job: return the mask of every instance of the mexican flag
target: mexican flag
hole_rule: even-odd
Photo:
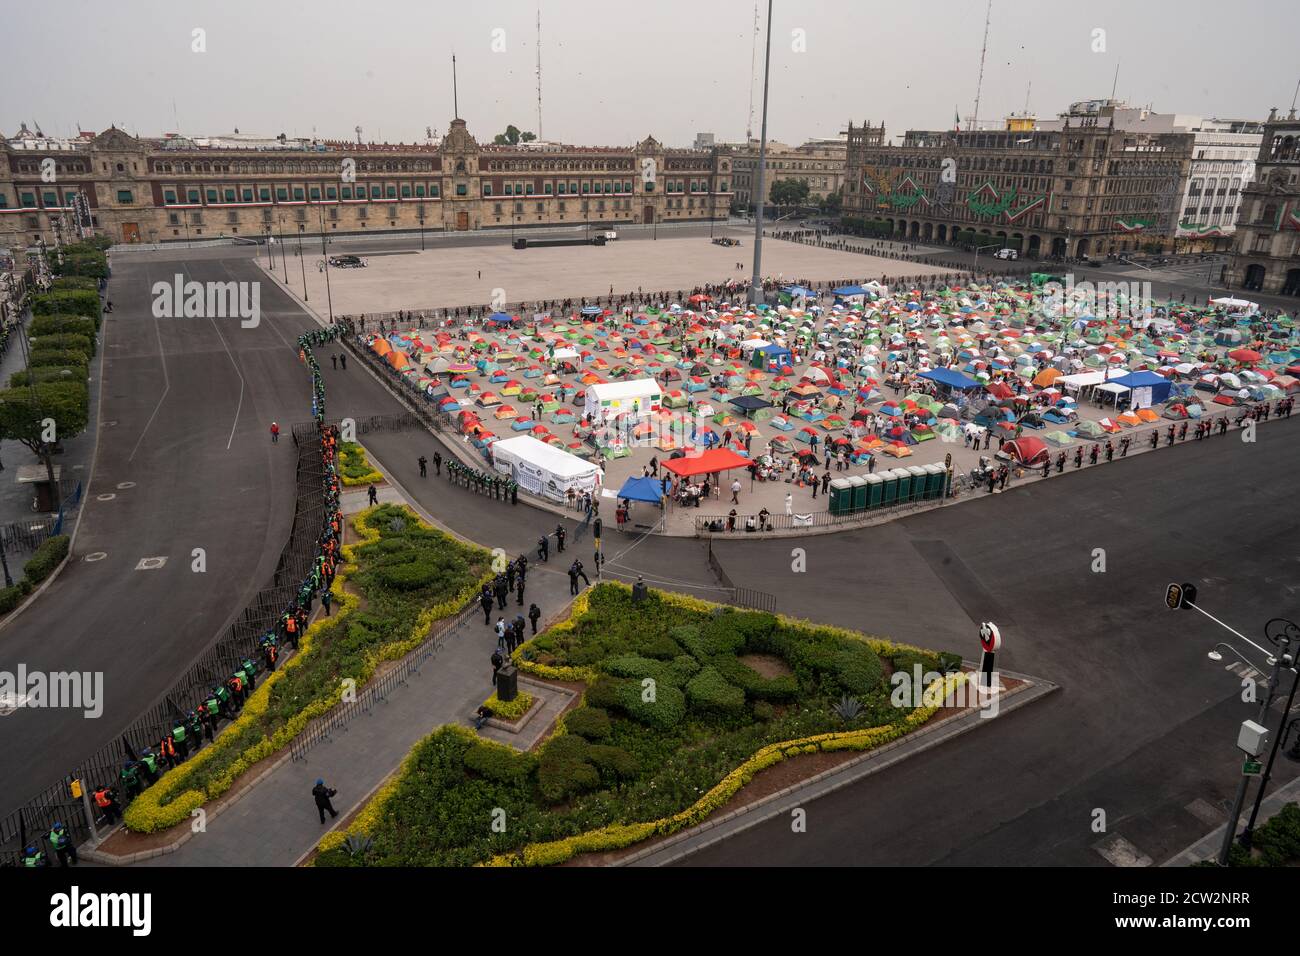
[[[1125,233],[1129,233],[1142,231],[1153,225],[1153,221],[1144,219],[1116,219],[1115,224],[1118,229]]]
[[[1205,224],[1179,223],[1177,235],[1183,238],[1206,238],[1223,236],[1224,234],[1220,227]]]
[[[954,109],[954,130],[960,133],[960,116],[959,111],[956,106]]]

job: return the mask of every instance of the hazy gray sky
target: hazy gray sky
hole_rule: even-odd
[[[460,114],[481,141],[512,123],[536,131],[536,0],[184,0],[49,0],[9,7],[0,36],[0,132],[10,136],[23,120],[57,136],[117,124],[142,135],[241,132],[351,138],[358,124],[367,140],[421,140],[428,125],[440,136],[453,116],[450,59],[453,48],[459,64]],[[1031,82],[1030,109],[1049,118],[1073,100],[1107,97],[1119,62],[1118,97],[1164,111],[1263,119],[1270,107],[1289,108],[1300,74],[1295,48],[1300,7],[1292,0],[1075,0],[993,0],[980,118],[996,119],[1023,106]],[[627,145],[649,134],[670,145],[688,145],[700,130],[727,140],[743,139],[749,112],[754,0],[541,0],[544,138],[579,144]],[[948,128],[957,107],[965,118],[974,109],[986,0],[775,0],[769,137],[791,143],[837,133],[850,120],[886,121],[891,136],[908,128]],[[206,30],[206,52],[192,52],[192,30]],[[755,136],[758,132],[761,84],[754,83]],[[762,39],[754,72],[761,82]]]

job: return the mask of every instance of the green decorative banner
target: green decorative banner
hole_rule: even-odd
[[[1121,231],[1127,233],[1142,231],[1154,225],[1154,220],[1146,219],[1115,219],[1115,225]]]

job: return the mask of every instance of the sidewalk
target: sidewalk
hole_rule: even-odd
[[[102,374],[105,332],[102,327],[97,340],[97,354],[90,363],[88,423],[82,433],[61,443],[64,452],[52,456],[54,467],[64,485],[78,481],[83,482],[83,499],[89,483],[96,444],[99,407],[99,381]],[[43,462],[24,445],[14,440],[0,440],[0,525],[19,524],[32,519],[44,520],[51,514],[34,512],[31,507],[34,491],[30,484],[19,484],[17,480],[20,466],[41,466]],[[26,368],[21,345],[15,337],[5,354],[0,357],[0,387],[8,387],[11,375]],[[32,552],[12,545],[5,551],[9,569],[16,581]],[[66,508],[64,533],[71,533],[76,511]],[[32,314],[28,310],[23,319],[24,329],[30,324]]]
[[[1206,860],[1216,860],[1220,851],[1224,835],[1224,826],[1221,826],[1160,865],[1164,867],[1187,867]],[[1257,828],[1281,810],[1287,803],[1300,801],[1300,778],[1296,778],[1285,785],[1274,789],[1264,799],[1256,825]],[[1243,806],[1241,816],[1235,825],[1239,833],[1248,819],[1253,802],[1253,796]]]
[[[472,727],[471,718],[478,705],[492,693],[490,656],[496,645],[494,634],[477,615],[452,633],[437,654],[369,714],[362,714],[309,751],[299,763],[284,758],[220,814],[209,818],[206,831],[195,835],[176,850],[143,863],[152,866],[293,866],[306,856],[330,828],[320,824],[310,792],[318,777],[340,792],[334,801],[340,823],[364,802],[402,762],[411,747],[438,726],[454,723]],[[569,601],[567,573],[532,564],[524,599],[539,604],[545,620],[559,614]],[[389,487],[381,492],[381,500],[401,500]],[[504,613],[512,617],[520,610],[511,598]]]

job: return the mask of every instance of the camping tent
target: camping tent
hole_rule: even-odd
[[[1166,377],[1150,371],[1139,371],[1111,380],[1110,384],[1122,386],[1131,390],[1130,408],[1144,408],[1164,402],[1169,398],[1171,383]]]
[[[793,365],[792,355],[789,349],[773,344],[766,344],[752,350],[751,366],[758,369],[771,369],[778,368],[783,365]]]
[[[626,413],[642,417],[647,417],[659,411],[662,395],[659,384],[651,377],[590,385],[585,392],[585,412],[593,417],[596,422],[602,422]]]
[[[510,475],[522,489],[541,495],[554,501],[566,501],[566,492],[571,487],[579,491],[595,489],[600,476],[600,470],[597,466],[563,450],[552,446],[529,435],[523,435],[497,441],[492,444],[491,451],[494,467],[500,473]]]
[[[1001,451],[1011,456],[1019,463],[1026,466],[1040,465],[1051,456],[1043,440],[1036,437],[1024,436],[1006,443]]]

